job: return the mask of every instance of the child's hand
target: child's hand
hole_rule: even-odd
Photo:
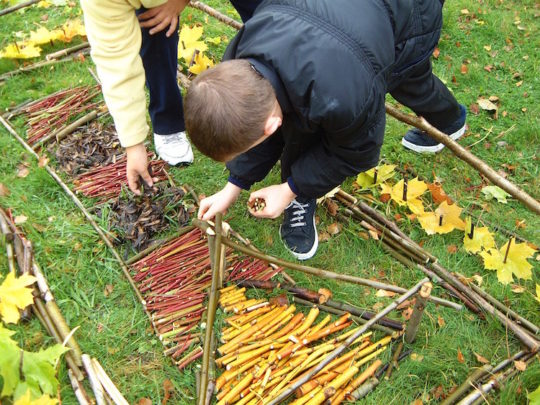
[[[264,208],[257,210],[250,209],[249,211],[253,216],[261,218],[274,218],[278,217],[296,196],[292,191],[286,181],[285,183],[264,188],[251,193],[248,204],[253,203],[256,199],[260,199],[264,200],[265,204]]]
[[[229,207],[231,205],[236,201],[242,189],[232,183],[228,183],[222,190],[215,194],[202,200],[201,200],[198,214],[198,218],[202,220],[211,220],[218,212],[225,213]]]
[[[138,16],[141,27],[150,28],[149,34],[152,35],[168,28],[166,34],[167,38],[171,36],[177,27],[179,14],[183,11],[189,1],[190,0],[168,0],[167,2],[159,6],[151,8]]]
[[[139,180],[139,175],[149,187],[153,187],[153,180],[148,171],[148,164],[146,147],[141,143],[126,148],[127,160],[126,169],[126,173],[129,187],[132,192],[137,195],[141,195]]]

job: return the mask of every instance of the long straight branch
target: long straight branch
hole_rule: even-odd
[[[388,103],[385,104],[387,113],[398,120],[413,126],[425,132],[436,141],[443,144],[447,147],[459,158],[464,161],[490,180],[494,184],[498,186],[520,201],[536,214],[540,214],[540,202],[510,181],[504,178],[486,163],[477,157],[447,135],[435,128],[422,117],[418,117],[407,114],[401,111]]]

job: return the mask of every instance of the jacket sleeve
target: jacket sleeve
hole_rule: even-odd
[[[291,165],[291,176],[300,197],[319,198],[343,182],[346,178],[367,170],[377,165],[384,136],[385,118],[384,99],[381,107],[376,108],[376,112],[367,120],[362,123],[356,124],[337,132],[326,132],[322,137],[322,141],[315,144]]]
[[[88,40],[91,46],[91,56],[97,68],[97,72],[102,84],[102,90],[106,103],[114,121],[120,142],[123,147],[128,147],[145,141],[148,130],[148,125],[146,119],[146,102],[144,89],[145,79],[144,70],[139,53],[141,45],[141,30],[136,16],[134,7],[126,0],[113,1],[109,0],[81,0]]]
[[[279,129],[277,132],[258,145],[239,155],[231,161],[227,162],[226,166],[230,173],[228,181],[247,191],[255,182],[261,181],[269,172],[281,155],[283,148],[283,137]]]

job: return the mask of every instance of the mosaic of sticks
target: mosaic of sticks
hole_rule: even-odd
[[[205,308],[204,304],[211,281],[211,266],[207,240],[199,229],[194,229],[153,252],[131,265],[134,280],[145,301],[144,305],[151,314],[155,330],[166,349],[165,354],[171,357],[180,370],[202,355],[200,324]],[[228,281],[245,279],[268,280],[282,269],[271,267],[266,263],[257,259],[239,256],[228,249],[226,254],[228,267],[226,277]]]
[[[224,370],[216,381],[218,405],[233,404],[259,404],[268,403],[301,378],[331,352],[361,327],[352,327],[351,315],[347,313],[334,320],[328,315],[318,322],[319,308],[313,307],[306,316],[295,307],[282,300],[269,301],[265,299],[249,300],[244,296],[245,289],[231,286],[221,290],[220,304],[225,313],[232,313],[224,320],[229,326],[220,331],[222,344],[217,350],[222,356],[215,363]],[[355,389],[372,376],[383,363],[377,359],[366,370],[360,371],[363,365],[369,363],[386,350],[392,339],[390,335],[372,342],[372,332],[367,332],[354,340],[349,349],[296,390],[296,400],[291,404],[319,404],[327,400],[334,404],[353,399]]]

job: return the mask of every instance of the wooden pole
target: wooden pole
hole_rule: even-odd
[[[344,342],[324,359],[315,367],[305,374],[283,392],[271,401],[268,405],[275,405],[280,404],[298,388],[310,379],[344,351],[360,336],[380,319],[393,310],[400,304],[420,290],[423,284],[429,281],[426,277],[395,300],[360,328]]]
[[[451,405],[456,403],[458,399],[462,397],[471,387],[474,387],[477,382],[492,371],[492,366],[488,364],[484,364],[483,366],[474,370],[460,386],[447,397],[443,401],[440,405]]]
[[[487,178],[494,184],[498,186],[520,201],[531,210],[537,214],[540,214],[540,202],[528,194],[523,190],[499,174],[487,164],[458,143],[442,132],[435,128],[422,117],[418,117],[407,114],[401,111],[388,103],[385,104],[387,113],[398,120],[413,126],[423,131],[438,142],[443,144],[455,154],[459,158],[464,161]]]
[[[413,311],[407,325],[405,332],[405,342],[409,344],[413,343],[415,341],[419,325],[428,299],[431,294],[432,287],[432,283],[425,283],[420,290],[416,296],[416,300],[413,309]]]
[[[7,8],[0,10],[0,16],[6,15],[13,12],[26,7],[30,6],[39,2],[41,0],[28,0],[30,1],[23,2]]]
[[[219,291],[218,287],[219,279],[219,264],[221,261],[221,250],[220,248],[215,251],[217,257],[212,264],[212,278],[208,304],[207,307],[207,317],[203,353],[200,388],[198,398],[198,405],[206,405],[206,399],[208,384],[208,373],[211,354],[212,339],[213,329],[213,325],[215,318],[219,296]],[[216,216],[216,221],[222,222],[222,214],[219,212]],[[211,229],[210,227],[206,227],[207,231]]]
[[[207,5],[199,1],[192,1],[188,3],[189,6],[204,12],[209,15],[226,24],[238,30],[242,28],[243,24],[227,16]]]
[[[46,55],[45,59],[48,60],[58,59],[58,58],[69,55],[70,54],[89,47],[90,46],[88,42],[83,42],[83,43],[64,49],[51,53]]]

